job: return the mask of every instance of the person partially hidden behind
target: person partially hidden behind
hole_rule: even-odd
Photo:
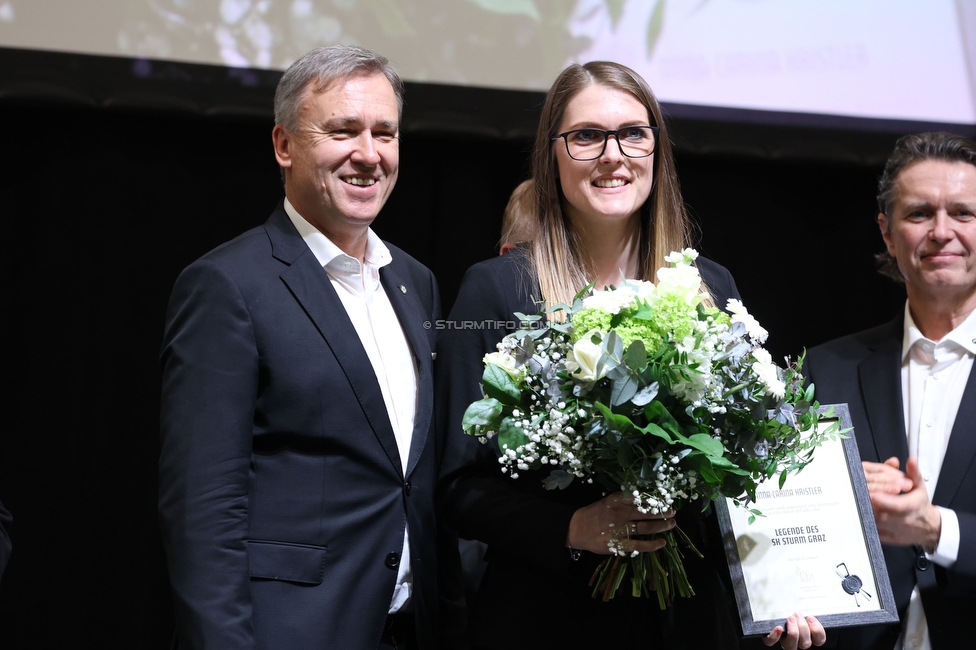
[[[376,649],[436,647],[438,591],[434,509],[435,447],[432,429],[434,331],[423,326],[440,318],[438,291],[432,272],[402,251],[381,241],[370,228],[397,180],[402,82],[385,58],[357,47],[336,46],[309,51],[284,72],[275,95],[274,153],[283,172],[285,196],[266,223],[213,250],[186,268],[175,283],[168,310],[161,358],[163,367],[159,509],[180,648]]]
[[[874,650],[938,650],[965,647],[972,643],[970,620],[976,610],[976,377],[971,374],[976,347],[976,141],[947,133],[926,133],[901,137],[888,160],[879,185],[877,221],[887,250],[880,257],[883,272],[905,283],[907,302],[903,311],[889,323],[810,349],[805,367],[821,403],[848,403],[901,624],[848,629],[837,632],[838,647]]]
[[[527,244],[535,239],[537,228],[534,212],[534,183],[531,178],[520,182],[513,191],[504,211],[500,244],[500,254],[504,255],[520,245]]]

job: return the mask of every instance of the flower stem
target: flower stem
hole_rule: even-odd
[[[669,608],[676,597],[687,598],[695,595],[684,568],[682,547],[689,549],[700,558],[704,557],[679,526],[669,531],[645,539],[664,538],[667,544],[657,552],[640,554],[635,557],[610,556],[605,559],[598,565],[589,582],[593,589],[593,597],[607,601],[615,597],[624,579],[630,574],[631,590],[632,597],[656,597],[661,610]]]

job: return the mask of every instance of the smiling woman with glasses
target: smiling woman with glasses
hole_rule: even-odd
[[[470,636],[473,648],[738,648],[739,632],[720,574],[727,571],[715,521],[693,506],[661,516],[640,514],[625,493],[605,494],[598,486],[575,480],[563,489],[547,490],[542,486],[549,468],[520,470],[517,481],[499,472],[498,449],[463,433],[461,423],[466,406],[481,398],[482,359],[516,326],[514,313],[538,314],[540,305],[571,304],[578,290],[592,282],[598,290],[627,278],[653,281],[667,254],[691,245],[690,227],[679,186],[666,125],[658,102],[644,80],[625,65],[599,61],[570,66],[559,75],[545,99],[532,156],[534,233],[531,241],[504,255],[475,265],[466,273],[449,319],[461,325],[441,333],[436,368],[438,433],[446,445],[439,484],[442,512],[463,537],[488,543],[487,564],[476,605],[470,615]],[[635,530],[641,539],[628,538],[629,551],[654,553],[664,542],[649,536],[672,529],[675,516],[707,559],[685,554],[685,568],[697,595],[661,612],[656,599],[633,598],[625,588],[607,602],[592,597],[589,581],[597,564],[610,553],[607,542],[617,530]],[[740,296],[728,270],[700,256],[696,262],[706,290],[718,306]],[[809,648],[810,623],[795,623],[785,647],[796,648],[806,625],[804,644]]]

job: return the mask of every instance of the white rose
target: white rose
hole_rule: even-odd
[[[591,308],[601,310],[611,314],[617,314],[623,309],[629,308],[633,305],[636,293],[632,288],[625,285],[612,290],[596,291],[582,300],[584,308]]]
[[[512,378],[517,380],[519,373],[515,358],[506,352],[500,351],[485,354],[483,360],[485,364],[491,363],[505,370]]]
[[[662,268],[657,271],[658,284],[655,292],[659,295],[670,294],[677,295],[689,304],[699,304],[705,297],[700,294],[701,278],[696,267],[683,265],[671,268]]]
[[[785,384],[779,377],[779,369],[772,361],[770,353],[766,350],[762,348],[758,348],[751,353],[755,361],[752,366],[753,372],[757,375],[769,394],[779,400],[783,399],[785,392]]]
[[[598,369],[603,353],[600,344],[594,344],[591,339],[596,330],[591,330],[574,344],[572,349],[567,356],[565,367],[572,377],[585,381],[595,381],[601,379],[605,374],[605,363],[598,373]]]
[[[652,302],[654,297],[655,288],[656,288],[654,283],[648,281],[632,280],[628,280],[625,286],[635,291],[636,298],[644,302]]]

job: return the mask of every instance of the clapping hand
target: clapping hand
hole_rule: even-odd
[[[898,469],[899,463],[897,458],[890,458],[882,464],[864,462],[866,478],[870,474],[872,479],[867,482],[880,540],[884,543],[906,546],[919,544],[928,552],[934,552],[941,535],[941,513],[930,501],[917,461],[914,457],[908,457],[904,474]]]

